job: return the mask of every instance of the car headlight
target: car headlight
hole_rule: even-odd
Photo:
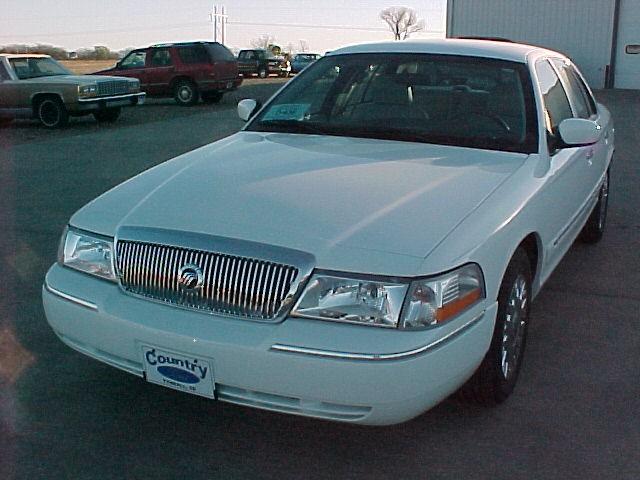
[[[409,330],[436,327],[454,318],[485,298],[484,282],[482,272],[477,264],[469,264],[439,276],[411,281],[402,279],[396,281],[379,280],[374,277],[340,275],[317,273],[312,276],[301,297],[291,312],[290,316]]]
[[[139,80],[133,80],[129,82],[129,92],[138,92],[140,89],[140,84]]]
[[[412,282],[404,305],[399,327],[405,329],[420,329],[440,325],[454,318],[467,309],[485,298],[484,279],[479,266],[475,264],[469,264],[437,277]]]
[[[116,277],[113,264],[113,240],[105,237],[69,228],[63,233],[59,254],[59,260],[62,265],[90,274],[116,282]]]
[[[360,324],[383,327],[397,327],[400,312],[409,284],[386,281],[381,281],[371,278],[352,278],[319,273],[313,275],[300,299],[290,315],[300,317]]]
[[[84,85],[78,86],[78,95],[81,97],[92,97],[97,95],[97,84],[87,84],[89,85]]]

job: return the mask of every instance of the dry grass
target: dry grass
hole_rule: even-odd
[[[91,73],[115,66],[116,60],[65,60],[60,62],[61,63],[72,71],[77,74],[84,74]]]

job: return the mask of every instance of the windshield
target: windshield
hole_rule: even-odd
[[[72,73],[60,64],[51,58],[45,57],[34,57],[30,58],[12,58],[8,60],[19,79],[25,79],[48,76],[61,75],[72,75]]]
[[[444,144],[529,153],[537,151],[537,127],[531,82],[526,65],[507,61],[462,56],[417,54],[352,54],[325,57],[314,63],[286,88],[248,125],[247,130],[270,132],[310,133]]]

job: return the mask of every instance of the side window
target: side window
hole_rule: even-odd
[[[535,67],[543,97],[546,116],[547,130],[551,133],[555,133],[559,124],[565,119],[574,117],[567,95],[555,71],[547,60],[542,60],[537,63]]]
[[[150,65],[154,67],[161,67],[168,66],[172,65],[172,63],[169,49],[163,48],[161,49],[155,49],[151,51],[150,58]]]
[[[573,66],[568,67],[568,72],[569,76],[574,78],[577,86],[582,92],[588,106],[591,115],[597,114],[596,102],[589,90],[587,86],[582,78],[577,72]]]
[[[185,47],[181,47],[177,49],[180,60],[185,64],[196,64],[209,63],[210,59],[206,49],[203,45],[195,45],[193,46]]]
[[[120,68],[127,69],[139,68],[143,68],[145,64],[146,55],[146,51],[133,51],[123,59],[120,65]]]
[[[0,60],[0,81],[11,80],[11,78],[3,63]]]
[[[553,63],[556,67],[568,88],[567,92],[571,103],[574,109],[576,118],[589,119],[595,112],[595,106],[590,94],[573,69],[570,65],[559,59],[552,59]]]

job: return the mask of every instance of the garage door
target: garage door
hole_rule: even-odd
[[[627,88],[640,89],[640,0],[620,0],[620,8],[618,42],[615,77],[615,88]]]

